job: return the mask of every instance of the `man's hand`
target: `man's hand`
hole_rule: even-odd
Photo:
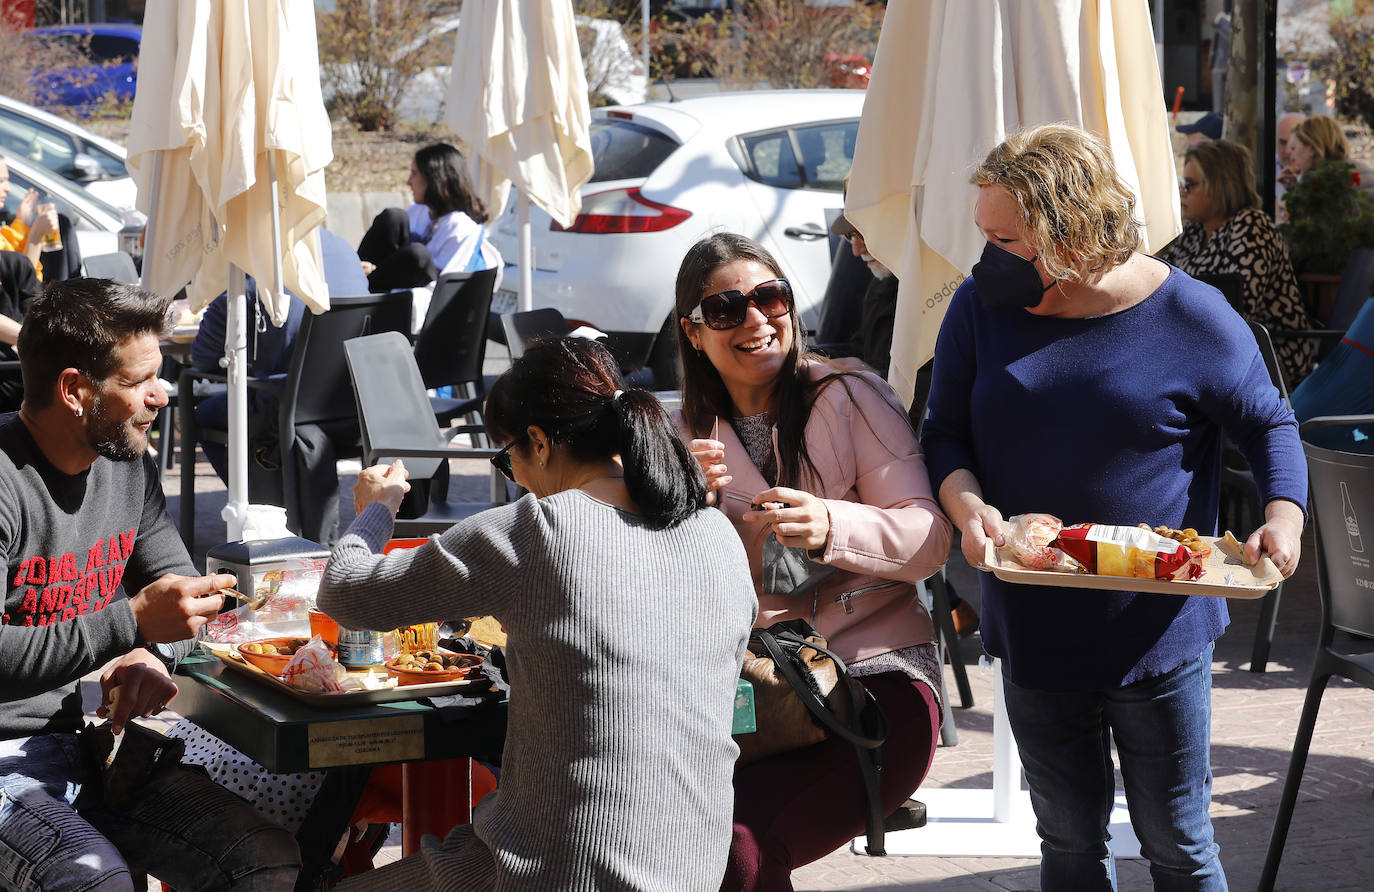
[[[191,637],[220,610],[223,604],[223,596],[216,593],[219,589],[232,588],[236,583],[236,577],[228,574],[216,574],[200,577],[187,577],[174,574],[166,574],[140,591],[130,601],[135,620],[144,641],[152,643],[176,642]]]
[[[147,717],[159,712],[176,696],[178,689],[161,661],[145,649],[139,648],[117,659],[106,668],[101,677],[102,702],[96,713],[99,717],[109,717],[114,734],[121,734],[128,719],[138,716]]]
[[[51,204],[45,204],[38,211],[30,227],[29,241],[39,241],[45,236],[59,231],[59,223],[55,207]]]

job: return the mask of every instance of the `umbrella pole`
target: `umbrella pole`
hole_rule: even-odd
[[[533,252],[531,240],[530,208],[528,198],[522,189],[518,192],[517,205],[519,268],[519,280],[518,311],[527,311],[532,309],[532,274]]]
[[[227,376],[228,408],[228,500],[220,515],[226,521],[228,542],[241,540],[248,507],[247,465],[248,451],[247,435],[248,421],[247,404],[245,275],[243,269],[229,263],[226,302],[226,338],[224,362]]]

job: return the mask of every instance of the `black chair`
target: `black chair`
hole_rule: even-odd
[[[1195,275],[1193,278],[1217,288],[1223,295],[1231,307],[1238,313],[1244,316],[1245,292],[1245,279],[1238,271],[1233,273],[1212,273]]]
[[[511,360],[521,358],[528,344],[545,337],[563,337],[571,331],[561,312],[554,308],[541,308],[522,312],[502,314],[501,321]]]
[[[1223,457],[1221,526],[1234,532],[1242,540],[1263,523],[1263,507],[1251,472],[1243,457],[1228,440]],[[1281,583],[1264,596],[1252,648],[1250,671],[1260,673],[1265,671],[1270,650],[1283,588]],[[1268,330],[1258,322],[1250,321],[1249,325],[1271,379],[1284,402],[1288,403],[1289,395]]]
[[[1321,601],[1322,617],[1312,672],[1259,885],[1259,892],[1272,892],[1289,829],[1323,693],[1332,676],[1347,679],[1374,690],[1374,641],[1374,594],[1367,557],[1374,553],[1374,454],[1357,454],[1333,450],[1313,444],[1307,435],[1318,429],[1374,424],[1374,416],[1331,416],[1312,419],[1301,426],[1309,472],[1310,507],[1317,546],[1318,589]],[[1345,632],[1361,637],[1347,642]]]
[[[342,346],[350,338],[386,331],[403,332],[410,331],[411,295],[407,290],[388,294],[332,298],[330,310],[322,314],[306,313],[294,346],[291,363],[280,390],[260,381],[249,380],[248,385],[277,396],[282,494],[289,529],[299,534],[303,532],[299,454],[296,435],[298,427],[312,424],[328,431],[338,457],[358,456],[362,454],[357,433],[357,413]],[[180,532],[189,550],[194,548],[194,450],[198,440],[227,443],[229,432],[199,428],[194,419],[194,385],[197,380],[227,382],[225,375],[185,369],[179,379],[181,457]]]
[[[1374,289],[1374,248],[1359,248],[1353,250],[1342,271],[1340,286],[1328,318],[1321,321],[1323,328],[1299,330],[1276,329],[1270,332],[1274,339],[1301,337],[1318,339],[1319,343],[1317,356],[1319,361],[1327,355],[1349,328]]]
[[[93,278],[105,278],[128,284],[139,284],[139,274],[130,255],[122,251],[117,251],[112,253],[85,257],[83,263],[84,275]]]
[[[438,280],[423,323],[414,345],[414,353],[425,388],[429,390],[447,386],[463,392],[460,397],[431,397],[430,401],[439,424],[448,425],[460,416],[473,416],[480,411],[484,394],[483,369],[487,339],[487,321],[498,269],[443,274]]]
[[[398,458],[404,459],[412,488],[402,505],[394,527],[397,537],[418,537],[442,532],[457,522],[507,499],[505,480],[493,468],[491,502],[451,503],[447,500],[450,458],[489,458],[499,451],[493,448],[459,448],[451,446],[434,417],[417,363],[406,338],[395,331],[352,339],[343,345],[352,383],[367,464]]]

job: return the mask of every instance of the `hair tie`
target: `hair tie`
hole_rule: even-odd
[[[615,404],[619,404],[624,394],[624,391],[618,389],[612,394],[611,401]]]

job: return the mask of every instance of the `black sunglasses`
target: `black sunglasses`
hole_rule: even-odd
[[[507,479],[512,482],[516,482],[513,472],[511,452],[512,448],[526,439],[528,435],[524,435],[510,442],[496,454],[489,459],[492,465]]]
[[[747,293],[736,290],[729,290],[706,296],[685,318],[696,324],[704,323],[713,330],[728,330],[739,326],[745,321],[751,301],[766,318],[777,318],[790,312],[793,302],[792,290],[786,279],[780,278],[760,283]]]

